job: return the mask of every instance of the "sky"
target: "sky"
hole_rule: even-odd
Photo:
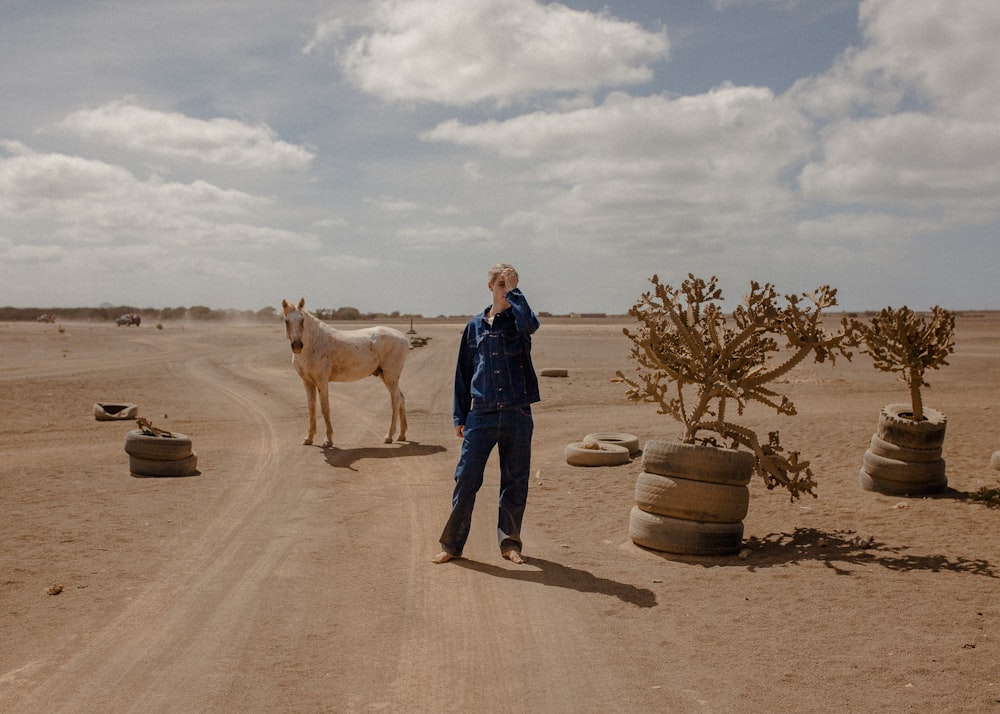
[[[256,310],[305,297],[307,306],[435,316],[471,314],[489,305],[486,272],[495,262],[513,263],[530,304],[538,312],[625,312],[649,287],[652,274],[677,287],[687,276],[716,277],[733,307],[755,280],[788,295],[831,284],[843,310],[941,306],[951,310],[1000,309],[1000,53],[1000,3],[995,0],[495,0],[51,0],[1,0],[0,19],[0,305],[22,307],[138,306]]]

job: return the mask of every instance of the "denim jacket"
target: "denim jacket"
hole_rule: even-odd
[[[464,425],[469,412],[483,412],[524,407],[540,400],[538,382],[531,359],[531,336],[541,325],[519,288],[506,292],[506,298],[511,306],[494,317],[492,325],[485,319],[490,307],[471,319],[464,330],[456,365],[453,414],[455,426]]]

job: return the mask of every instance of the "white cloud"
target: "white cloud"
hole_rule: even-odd
[[[1000,4],[984,0],[958,0],[946,3],[913,3],[906,0],[881,0],[861,3],[860,14],[865,46],[845,52],[829,73],[799,82],[789,93],[789,99],[820,120],[836,120],[821,130],[818,157],[803,169],[800,179],[804,199],[841,205],[893,205],[897,213],[960,212],[969,223],[996,218],[996,198],[1000,193],[1000,80],[996,63],[985,60],[995,54],[995,39],[1000,33]]]
[[[945,2],[913,2],[909,0],[863,0],[859,10],[859,17],[867,47],[853,59],[864,77],[882,73],[896,78],[920,99],[930,102],[936,111],[951,116],[979,116],[1000,117],[1000,74],[996,70],[996,39],[1000,34],[1000,4],[991,0],[949,0]]]
[[[365,199],[366,202],[376,206],[381,210],[391,213],[400,213],[418,211],[421,205],[413,201],[387,196],[383,196],[378,198],[369,198]]]
[[[373,268],[379,266],[382,261],[376,258],[364,257],[344,254],[346,255],[326,256],[320,256],[315,260],[325,267],[336,270],[347,270]]]
[[[742,5],[777,5],[786,7],[792,9],[798,5],[800,0],[711,0],[715,11],[719,11]]]
[[[713,248],[719,235],[752,235],[773,230],[777,218],[791,213],[795,199],[784,173],[807,157],[811,148],[809,126],[800,114],[765,88],[722,86],[702,95],[674,99],[660,95],[645,98],[613,93],[602,105],[565,112],[537,112],[501,122],[467,125],[451,119],[423,135],[428,141],[446,141],[497,154],[521,166],[520,180],[544,186],[534,206],[524,207],[508,216],[508,226],[533,232],[548,243],[561,241],[583,250],[608,251],[608,237],[614,236],[614,245],[662,245],[666,239],[683,251]]]
[[[940,115],[983,119],[1000,117],[1000,73],[990,58],[994,56],[996,38],[1000,32],[1000,4],[989,0],[951,0],[947,2],[913,2],[909,0],[864,0],[859,7],[859,19],[864,40],[863,47],[847,49],[828,73],[799,80],[789,93],[803,108],[820,118],[841,117],[855,113],[882,115],[896,111],[904,101]]]
[[[495,232],[490,229],[480,226],[463,226],[451,225],[401,229],[396,234],[407,247],[428,250],[451,247],[460,247],[469,243],[480,243],[494,238]]]
[[[808,200],[869,204],[894,204],[920,210],[933,207],[963,206],[972,211],[983,209],[995,211],[1000,189],[1000,123],[985,121],[963,120],[917,113],[903,113],[869,120],[837,123],[824,136],[822,160],[807,165],[801,175],[802,194]]]
[[[45,241],[62,241],[68,244],[111,244],[152,242],[197,250],[224,248],[260,250],[281,246],[314,249],[320,245],[315,237],[253,224],[254,214],[269,205],[266,200],[241,191],[221,188],[200,180],[189,183],[167,182],[156,180],[142,181],[123,168],[98,161],[54,153],[32,153],[20,145],[7,144],[5,148],[17,150],[16,155],[0,158],[0,214],[10,226],[44,226]]]
[[[940,225],[932,221],[902,217],[897,215],[873,211],[838,213],[827,215],[820,218],[802,220],[796,225],[797,249],[808,255],[825,246],[840,246],[845,263],[849,263],[852,257],[857,260],[869,255],[903,250],[910,237],[940,229]]]
[[[3,262],[13,265],[21,266],[48,263],[56,263],[60,261],[63,251],[59,246],[51,245],[14,245],[12,241],[0,241],[0,253],[3,257]]]
[[[315,155],[310,150],[280,140],[274,131],[264,124],[251,125],[228,118],[198,119],[175,112],[163,112],[149,109],[124,101],[114,101],[93,109],[76,110],[55,126],[84,139],[122,147],[143,154],[181,161],[253,169],[307,169]]]
[[[362,90],[389,101],[424,101],[463,106],[490,99],[500,104],[543,92],[574,92],[646,82],[652,77],[651,63],[666,57],[669,45],[665,29],[649,32],[636,23],[617,20],[609,15],[576,11],[559,4],[543,4],[530,0],[382,0],[376,4],[370,30],[340,53],[339,62],[346,76]]]

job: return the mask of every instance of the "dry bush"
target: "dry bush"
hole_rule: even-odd
[[[769,386],[811,354],[815,362],[834,361],[837,355],[852,357],[846,348],[852,344],[855,326],[844,317],[839,331],[829,334],[821,324],[822,311],[836,305],[836,291],[825,285],[808,294],[779,296],[772,285],[753,282],[742,303],[727,315],[720,306],[723,298],[714,276],[707,281],[689,275],[679,289],[661,283],[655,274],[650,280],[654,290],[644,293],[628,313],[639,322],[638,328],[623,330],[633,344],[629,355],[637,367],[628,376],[619,371],[614,381],[626,384],[629,399],[658,404],[660,413],[671,416],[684,425],[683,443],[716,444],[716,437],[699,438],[699,432],[710,432],[728,443],[729,448],[745,447],[755,454],[755,469],[769,489],[781,484],[795,500],[803,493],[813,494],[815,483],[808,461],[799,461],[799,451],[784,451],[777,432],[768,432],[766,440],[736,421],[750,402],[759,402],[784,415],[795,415],[795,405]]]
[[[946,359],[954,350],[954,338],[955,318],[953,313],[935,305],[928,317],[921,316],[904,306],[898,309],[885,307],[867,323],[856,323],[862,342],[861,351],[869,355],[878,370],[899,373],[899,378],[907,384],[910,391],[913,419],[918,422],[924,419],[921,387],[930,386],[924,379],[926,369],[936,369],[948,364]]]

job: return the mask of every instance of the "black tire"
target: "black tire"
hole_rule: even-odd
[[[936,482],[945,477],[946,462],[942,459],[930,462],[909,462],[888,458],[866,451],[863,458],[863,470],[870,476],[887,481],[914,483]]]
[[[886,441],[875,434],[871,438],[870,449],[871,453],[886,458],[915,463],[922,462],[933,462],[941,459],[942,451],[941,447],[929,449],[914,449],[898,446]]]
[[[921,496],[942,492],[947,486],[947,479],[943,477],[938,481],[921,483],[892,481],[870,476],[863,468],[859,472],[859,481],[863,490],[894,496]]]
[[[183,434],[174,432],[171,437],[149,435],[138,429],[128,431],[125,440],[125,451],[131,456],[136,456],[140,458],[164,461],[175,461],[189,457],[192,453],[192,443],[190,438]]]
[[[933,449],[942,447],[944,441],[947,419],[941,412],[928,408],[924,409],[924,420],[918,422],[906,417],[912,413],[910,405],[901,403],[884,406],[880,413],[876,435],[885,441],[900,447],[915,449]]]
[[[175,477],[193,475],[197,473],[197,453],[192,453],[185,458],[176,460],[161,460],[143,458],[129,455],[130,472],[135,475],[153,477]]]
[[[742,543],[743,523],[708,523],[674,518],[645,512],[635,506],[631,509],[629,532],[634,543],[640,546],[663,552],[690,555],[724,555],[739,552]]]
[[[565,446],[565,457],[568,464],[576,466],[609,466],[620,465],[629,463],[630,455],[627,448],[615,444],[593,441],[595,442],[575,442]],[[587,448],[588,445],[595,445],[599,448]]]
[[[749,489],[745,486],[737,486],[663,476],[642,471],[636,482],[635,505],[644,512],[681,519],[714,523],[740,523],[748,513]]]
[[[96,419],[100,421],[125,420],[134,419],[138,413],[138,409],[137,405],[129,403],[94,403],[93,412]]]
[[[539,370],[539,375],[545,377],[568,377],[568,369],[562,368],[544,368]]]
[[[630,454],[634,456],[641,452],[638,437],[632,434],[615,432],[606,432],[602,433],[594,433],[586,435],[583,440],[585,442],[592,440],[620,445],[628,449]]]
[[[721,448],[666,441],[647,441],[644,447],[642,461],[643,471],[663,476],[671,476],[714,483],[742,486],[747,485],[751,479],[754,459],[750,452]]]

